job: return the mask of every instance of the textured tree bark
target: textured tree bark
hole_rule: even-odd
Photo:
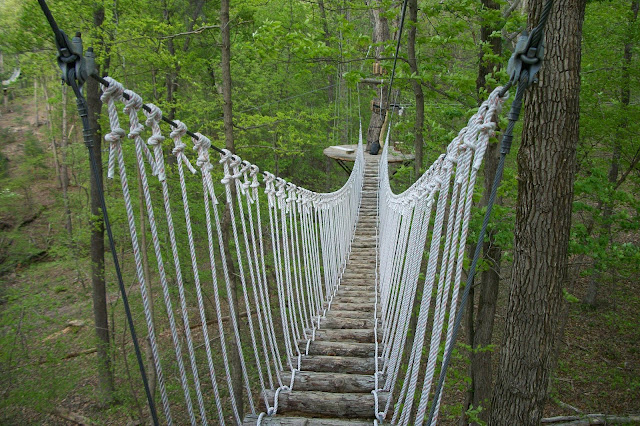
[[[546,28],[545,62],[540,74],[540,83],[534,85],[525,95],[524,104],[525,112],[522,143],[518,155],[518,197],[516,211],[514,261],[504,338],[496,384],[493,394],[490,421],[490,425],[538,425],[541,418],[551,372],[555,365],[563,304],[562,288],[567,278],[567,255],[571,218],[576,159],[576,149],[579,132],[579,111],[581,36],[586,0],[556,0]],[[542,10],[544,1],[530,2],[529,22],[537,22]]]
[[[98,195],[99,188],[103,186],[102,175],[102,162],[101,147],[102,135],[99,123],[102,105],[98,83],[96,80],[89,78],[85,85],[89,114],[90,125],[94,132],[92,149],[98,169],[99,179],[95,179],[93,173],[90,173],[91,197],[91,235],[90,239],[91,269],[93,296],[93,309],[96,333],[98,338],[97,349],[99,390],[98,390],[100,399],[103,404],[110,404],[113,400],[114,387],[113,374],[109,353],[110,344],[108,324],[106,290],[104,272],[104,225],[102,216],[100,199]],[[100,27],[104,21],[104,7],[97,7],[94,11],[93,19],[95,28]]]
[[[221,44],[221,65],[225,146],[230,152],[235,152],[232,109],[232,84],[230,64],[231,62],[229,16],[229,0],[222,0],[220,8]],[[232,383],[237,404],[240,418],[244,418],[243,395],[243,381],[240,358],[242,355],[238,349],[230,322],[227,328],[228,341],[227,346],[230,351],[230,361],[232,365]],[[226,259],[231,285],[230,303],[235,307],[236,320],[239,326],[238,286],[234,264],[229,247],[231,225],[230,204],[225,204],[222,224],[224,249],[227,254]],[[232,184],[232,200],[236,194]]]
[[[414,128],[414,132],[415,136],[414,141],[414,172],[416,179],[420,176],[420,170],[422,166],[423,156],[423,149],[424,141],[423,137],[424,117],[424,96],[421,83],[417,79],[412,79],[411,84],[416,103],[415,109],[416,113]],[[409,65],[412,73],[419,74],[417,63],[415,44],[416,44],[416,37],[418,17],[417,18],[418,8],[417,0],[410,0],[408,4],[409,12],[409,23],[407,43],[407,50]]]
[[[103,186],[102,177],[102,167],[101,144],[102,136],[98,121],[102,106],[99,96],[99,89],[97,81],[89,79],[86,84],[87,99],[89,110],[89,119],[94,132],[92,149],[100,176],[99,180],[95,179],[92,172],[91,176],[91,241],[90,245],[91,259],[91,271],[93,294],[93,308],[96,334],[98,338],[97,350],[98,354],[98,362],[99,396],[102,404],[110,404],[113,399],[114,385],[109,352],[110,342],[108,330],[108,324],[106,290],[104,272],[104,227],[98,194],[99,187]]]

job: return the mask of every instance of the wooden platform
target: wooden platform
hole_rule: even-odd
[[[375,336],[373,331],[375,302],[375,253],[377,210],[376,192],[378,183],[378,161],[380,157],[366,154],[364,187],[359,219],[350,257],[338,291],[325,318],[316,332],[316,340],[309,345],[309,354],[303,357],[301,362],[302,372],[295,374],[293,391],[280,393],[277,416],[263,418],[262,424],[268,425],[345,426],[372,425],[374,418],[374,397],[371,393],[374,387],[375,357]],[[250,415],[244,418],[244,425],[256,425],[257,416]],[[304,353],[307,341],[298,341],[299,349]],[[387,394],[381,394],[379,398],[382,404],[386,403]],[[286,383],[291,379],[288,371],[283,373]]]
[[[330,158],[341,161],[351,162],[355,162],[357,145],[337,145],[328,147],[323,150],[324,155]],[[388,163],[401,163],[413,161],[415,157],[413,154],[405,154],[393,149],[388,153]],[[379,157],[380,153],[374,157],[365,151],[365,160],[370,158],[377,163],[378,160],[374,159]]]

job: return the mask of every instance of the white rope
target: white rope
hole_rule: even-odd
[[[150,306],[145,275],[143,269],[135,221],[126,172],[126,168],[122,149],[121,140],[124,133],[120,128],[117,110],[115,106],[115,101],[122,101],[123,87],[113,79],[108,78],[109,86],[103,88],[102,101],[107,103],[111,132],[106,137],[114,156],[118,161],[121,184],[132,244],[138,281],[140,285],[141,295],[150,344],[164,413],[168,424],[173,424],[160,358],[155,333],[153,317]],[[140,132],[139,126],[132,127],[131,131]],[[113,175],[113,168],[109,174]]]
[[[216,379],[215,368],[213,362],[213,358],[208,331],[206,316],[200,281],[198,263],[193,235],[186,183],[184,178],[183,163],[193,175],[197,172],[184,153],[186,146],[182,141],[182,137],[186,134],[187,129],[183,122],[174,120],[177,126],[175,130],[171,132],[170,136],[174,141],[174,148],[172,153],[176,156],[185,215],[185,220],[195,286],[199,311],[202,325],[202,329],[206,351],[207,362],[219,420],[221,425],[225,424],[224,412]]]
[[[401,194],[393,194],[390,188],[387,166],[389,134],[380,161],[379,215],[380,225],[379,231],[377,289],[380,295],[382,330],[381,366],[376,362],[376,421],[384,421],[392,402],[395,407],[391,424],[410,424],[422,425],[437,364],[446,315],[457,306],[474,186],[489,138],[495,128],[496,116],[505,100],[499,97],[497,88],[455,139],[449,144],[446,155],[442,155],[411,187]],[[427,237],[431,240],[428,255],[420,305],[414,337],[407,355],[408,361],[400,393],[395,400],[393,395],[398,381],[408,333],[412,303],[417,291],[417,284]],[[433,310],[432,328],[429,338],[426,366],[422,365],[429,314]],[[451,332],[454,315],[450,315],[444,344],[447,349],[451,344]],[[377,398],[381,390],[389,392],[386,406],[380,411]],[[378,381],[383,372],[387,376],[384,385]],[[418,389],[418,376],[423,373],[424,377]],[[413,401],[418,401],[414,412]],[[419,398],[414,399],[417,389]]]

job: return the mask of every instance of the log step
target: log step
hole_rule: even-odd
[[[334,372],[338,371],[342,373],[359,374],[375,374],[375,369],[374,358],[351,357],[333,356],[314,355],[312,356],[303,356],[301,360],[301,371],[324,372]]]
[[[317,391],[339,393],[369,393],[375,388],[374,375],[351,374],[330,372],[319,372],[304,371],[295,373],[293,391]],[[291,375],[288,371],[282,374],[283,383],[289,384]]]
[[[370,311],[373,315],[374,306],[374,302],[368,303],[359,303],[345,302],[338,300],[332,303],[331,308],[334,309],[339,310],[362,311]]]
[[[371,290],[372,291],[361,290],[349,288],[345,288],[341,287],[336,294],[336,302],[338,297],[343,297],[341,296],[350,297],[375,297],[375,291]]]
[[[335,318],[328,318],[322,321],[322,319],[320,325],[321,329],[369,329],[369,328],[373,329],[374,325],[373,317],[369,319],[340,318],[333,317]]]
[[[346,295],[341,295],[339,298],[337,295],[332,304],[338,303],[352,303],[360,305],[361,304],[365,304],[373,306],[375,299],[375,295],[364,296],[360,296],[350,297]]]
[[[282,392],[279,394],[278,407],[278,413],[284,413],[309,414],[317,416],[324,416],[336,418],[360,418],[373,419],[375,406],[374,398],[373,394],[367,393],[337,393],[313,391],[293,391],[289,392]],[[381,404],[386,404],[388,394],[382,392],[379,396],[379,400]],[[273,400],[274,391],[269,391],[268,399]]]
[[[333,341],[348,341],[364,343],[374,343],[374,332],[373,328],[369,329],[321,329],[315,331],[315,336],[316,340]]]
[[[371,426],[372,421],[352,420],[335,419],[327,418],[310,418],[276,415],[272,417],[263,417],[260,424],[271,426]],[[247,415],[243,421],[243,426],[253,426],[257,424],[258,415]]]
[[[361,311],[354,311],[341,309],[337,309],[332,306],[332,309],[326,314],[326,318],[333,318],[337,317],[342,318],[366,319],[374,317],[373,311],[369,312]]]
[[[375,344],[371,343],[348,342],[328,341],[321,341],[317,340],[311,342],[309,346],[309,351],[308,355],[342,356],[356,357],[360,357],[364,358],[368,357],[373,358],[375,355]],[[307,340],[299,340],[298,344],[301,352],[304,353],[306,349]]]

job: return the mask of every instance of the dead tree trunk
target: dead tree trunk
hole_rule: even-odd
[[[490,425],[539,425],[547,394],[549,378],[556,361],[561,319],[564,304],[562,290],[567,278],[567,254],[570,231],[576,160],[576,149],[579,133],[579,111],[581,36],[586,0],[556,0],[546,27],[545,62],[540,74],[540,83],[533,86],[524,97],[525,113],[521,146],[518,155],[518,196],[516,210],[514,260],[503,344],[501,351],[499,368],[491,405]],[[530,2],[529,22],[537,22],[542,11],[544,1]]]

